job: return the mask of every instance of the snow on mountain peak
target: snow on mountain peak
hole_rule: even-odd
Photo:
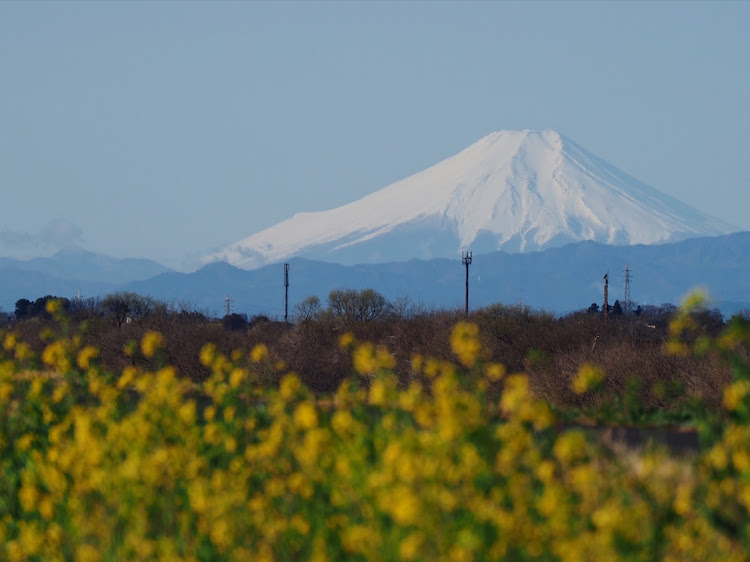
[[[457,154],[356,201],[328,211],[296,214],[284,221],[233,244],[218,253],[205,257],[206,262],[221,260],[249,269],[296,256],[348,263],[393,261],[414,258],[455,257],[461,250],[526,252],[580,240],[592,240],[609,244],[652,244],[692,237],[725,234],[734,230],[730,226],[636,180],[553,130],[492,132]]]

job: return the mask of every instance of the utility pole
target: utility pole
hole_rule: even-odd
[[[604,322],[606,326],[608,322],[608,307],[609,309],[608,300],[608,271],[603,278],[605,282],[604,289],[604,306],[603,304]]]
[[[284,322],[288,324],[288,298],[289,276],[289,264],[285,262],[284,267],[284,276],[285,298],[285,303]]]
[[[472,262],[472,252],[468,252],[464,251],[462,254],[462,262],[466,268],[465,298],[465,316],[468,317],[469,305],[469,266]]]

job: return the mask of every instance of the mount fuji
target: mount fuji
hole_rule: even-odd
[[[204,262],[225,261],[243,269],[253,269],[296,256],[346,264],[456,257],[463,249],[479,253],[501,250],[512,253],[525,253],[585,240],[612,245],[656,244],[696,237],[726,234],[738,230],[647,185],[620,170],[553,130],[535,130],[494,132],[455,155],[354,202],[327,211],[301,213],[204,258]]]

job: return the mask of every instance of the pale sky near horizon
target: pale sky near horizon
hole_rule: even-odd
[[[449,157],[491,132],[503,129],[554,129],[638,179],[742,230],[750,230],[750,173],[747,162],[750,151],[750,32],[750,2],[16,2],[0,1],[0,256],[23,257],[48,254],[68,242],[117,257],[146,257],[189,270],[197,258],[303,211],[320,211],[350,202]]]

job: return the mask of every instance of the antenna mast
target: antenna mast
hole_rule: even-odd
[[[284,267],[284,280],[285,294],[284,317],[284,322],[288,324],[288,298],[289,276],[289,264],[285,262]]]
[[[464,251],[462,254],[462,262],[466,268],[466,273],[465,296],[465,316],[468,317],[469,305],[469,266],[472,262],[472,252],[468,252]]]

